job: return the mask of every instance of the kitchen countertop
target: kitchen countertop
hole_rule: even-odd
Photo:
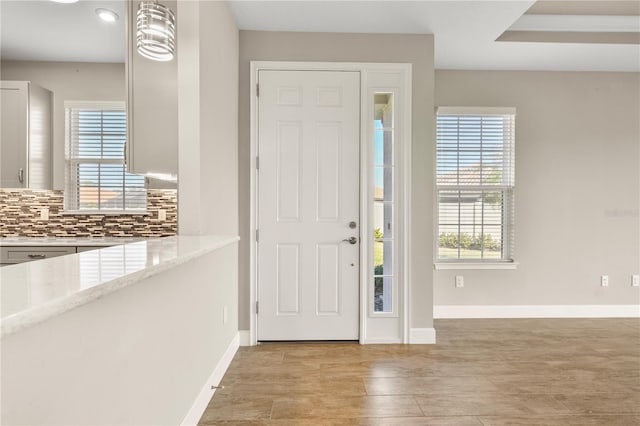
[[[135,237],[2,237],[0,240],[0,247],[40,246],[93,246],[97,247],[102,246],[109,247],[107,246],[121,245],[134,242],[147,240],[145,238]]]
[[[0,268],[1,332],[2,337],[13,333],[56,316],[135,283],[239,240],[238,236],[178,236],[150,239],[64,256],[7,266]]]

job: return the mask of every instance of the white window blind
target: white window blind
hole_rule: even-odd
[[[66,154],[67,162],[65,200],[65,209],[72,211],[129,212],[146,210],[146,191],[144,177],[127,173],[125,165],[126,113],[123,103],[65,103],[67,150]]]
[[[436,181],[438,201],[437,231],[438,239],[438,261],[511,261],[513,252],[513,192],[515,184],[514,156],[515,150],[515,110],[440,108],[437,117],[437,152]]]

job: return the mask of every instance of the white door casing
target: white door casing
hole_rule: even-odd
[[[360,197],[360,73],[356,71],[281,71],[260,70],[258,74],[259,89],[257,138],[258,142],[257,202],[259,241],[257,245],[257,269],[259,310],[257,340],[358,340],[360,315],[359,282],[359,243],[351,244],[342,240],[354,237],[359,241],[360,223],[359,213]],[[355,228],[348,227],[351,221],[357,223]]]
[[[259,297],[259,245],[257,241],[259,220],[258,142],[259,110],[258,82],[260,73],[266,70],[356,72],[360,73],[360,198],[359,202],[360,222],[358,227],[360,232],[359,257],[359,341],[363,344],[398,343],[435,343],[435,334],[427,339],[420,336],[423,329],[413,329],[410,322],[411,278],[411,187],[411,145],[412,65],[404,63],[314,62],[251,61],[250,66],[250,132],[250,224],[249,231],[251,236],[248,240],[250,272],[248,300],[251,307],[249,330],[241,330],[242,345],[256,345],[259,341],[259,316],[256,311]],[[396,164],[394,178],[395,209],[393,215],[395,226],[393,251],[395,266],[393,270],[393,312],[378,312],[374,310],[374,242],[375,227],[374,190],[375,182],[373,178],[375,134],[374,115],[374,99],[381,93],[392,93],[394,114],[393,137]]]

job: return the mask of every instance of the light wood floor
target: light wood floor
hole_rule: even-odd
[[[515,320],[436,320],[438,345],[361,345],[349,343],[325,344],[267,344],[239,350],[222,382],[225,388],[216,392],[199,424],[270,425],[497,425],[640,425],[640,319],[519,319]]]

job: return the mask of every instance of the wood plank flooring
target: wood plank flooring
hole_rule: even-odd
[[[201,425],[429,425],[471,426],[524,425],[584,425],[625,426],[640,425],[640,319],[488,319],[482,320],[436,320],[438,345],[361,345],[350,343],[305,343],[271,344],[240,348],[221,384],[226,388],[217,391],[200,421]]]

